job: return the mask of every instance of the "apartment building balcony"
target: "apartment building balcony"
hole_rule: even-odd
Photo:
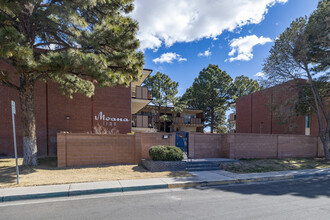
[[[149,91],[147,87],[135,86],[136,87],[132,87],[132,108],[132,114],[135,114],[148,104],[150,103],[152,99],[152,95],[151,91]]]
[[[229,116],[229,121],[236,121],[236,114],[235,113],[231,113]]]
[[[142,115],[132,115],[132,131],[150,132],[153,132],[158,131],[153,128],[153,120],[152,116]]]
[[[132,98],[138,99],[151,100],[152,100],[152,95],[151,91],[149,91],[147,87],[136,86],[135,88],[132,88]]]
[[[192,118],[188,119],[190,118],[178,117],[173,117],[172,122],[173,124],[177,125],[194,126],[203,126],[202,123],[201,118]]]

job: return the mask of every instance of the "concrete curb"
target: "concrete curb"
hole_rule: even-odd
[[[147,190],[163,189],[184,188],[206,186],[216,186],[234,184],[246,184],[256,182],[267,182],[284,180],[288,180],[308,178],[318,177],[325,176],[330,176],[330,172],[324,172],[322,173],[300,174],[280,175],[267,177],[251,178],[238,178],[231,180],[198,181],[194,181],[175,183],[169,183],[149,185],[112,187],[101,188],[97,189],[75,190],[70,190],[70,186],[67,191],[46,193],[40,193],[20,195],[16,195],[0,196],[0,202],[6,202],[22,200],[37,199],[46,198],[65,197],[69,197],[81,195],[99,194],[104,193],[125,192]]]
[[[68,192],[59,192],[55,193],[39,193],[26,195],[22,195],[4,196],[2,198],[2,202],[6,202],[22,200],[35,199],[49,198],[58,197],[69,197]]]

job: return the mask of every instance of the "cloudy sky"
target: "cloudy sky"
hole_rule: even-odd
[[[262,74],[262,67],[263,61],[267,56],[275,38],[284,31],[295,18],[309,14],[316,9],[318,0],[135,0],[135,9],[131,16],[139,22],[140,29],[138,35],[141,45],[140,49],[145,53],[145,68],[152,69],[154,74],[158,71],[166,74],[179,83],[179,94],[182,95],[191,84],[200,71],[209,64],[216,64],[233,78],[240,75],[245,75],[255,79]]]

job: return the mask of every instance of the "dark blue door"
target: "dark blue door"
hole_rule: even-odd
[[[176,136],[175,141],[176,147],[178,147],[183,151],[187,153],[188,153],[188,141],[189,133],[187,132],[176,132]]]

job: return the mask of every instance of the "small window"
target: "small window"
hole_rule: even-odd
[[[306,115],[305,120],[305,128],[310,128],[310,116],[308,115]]]

